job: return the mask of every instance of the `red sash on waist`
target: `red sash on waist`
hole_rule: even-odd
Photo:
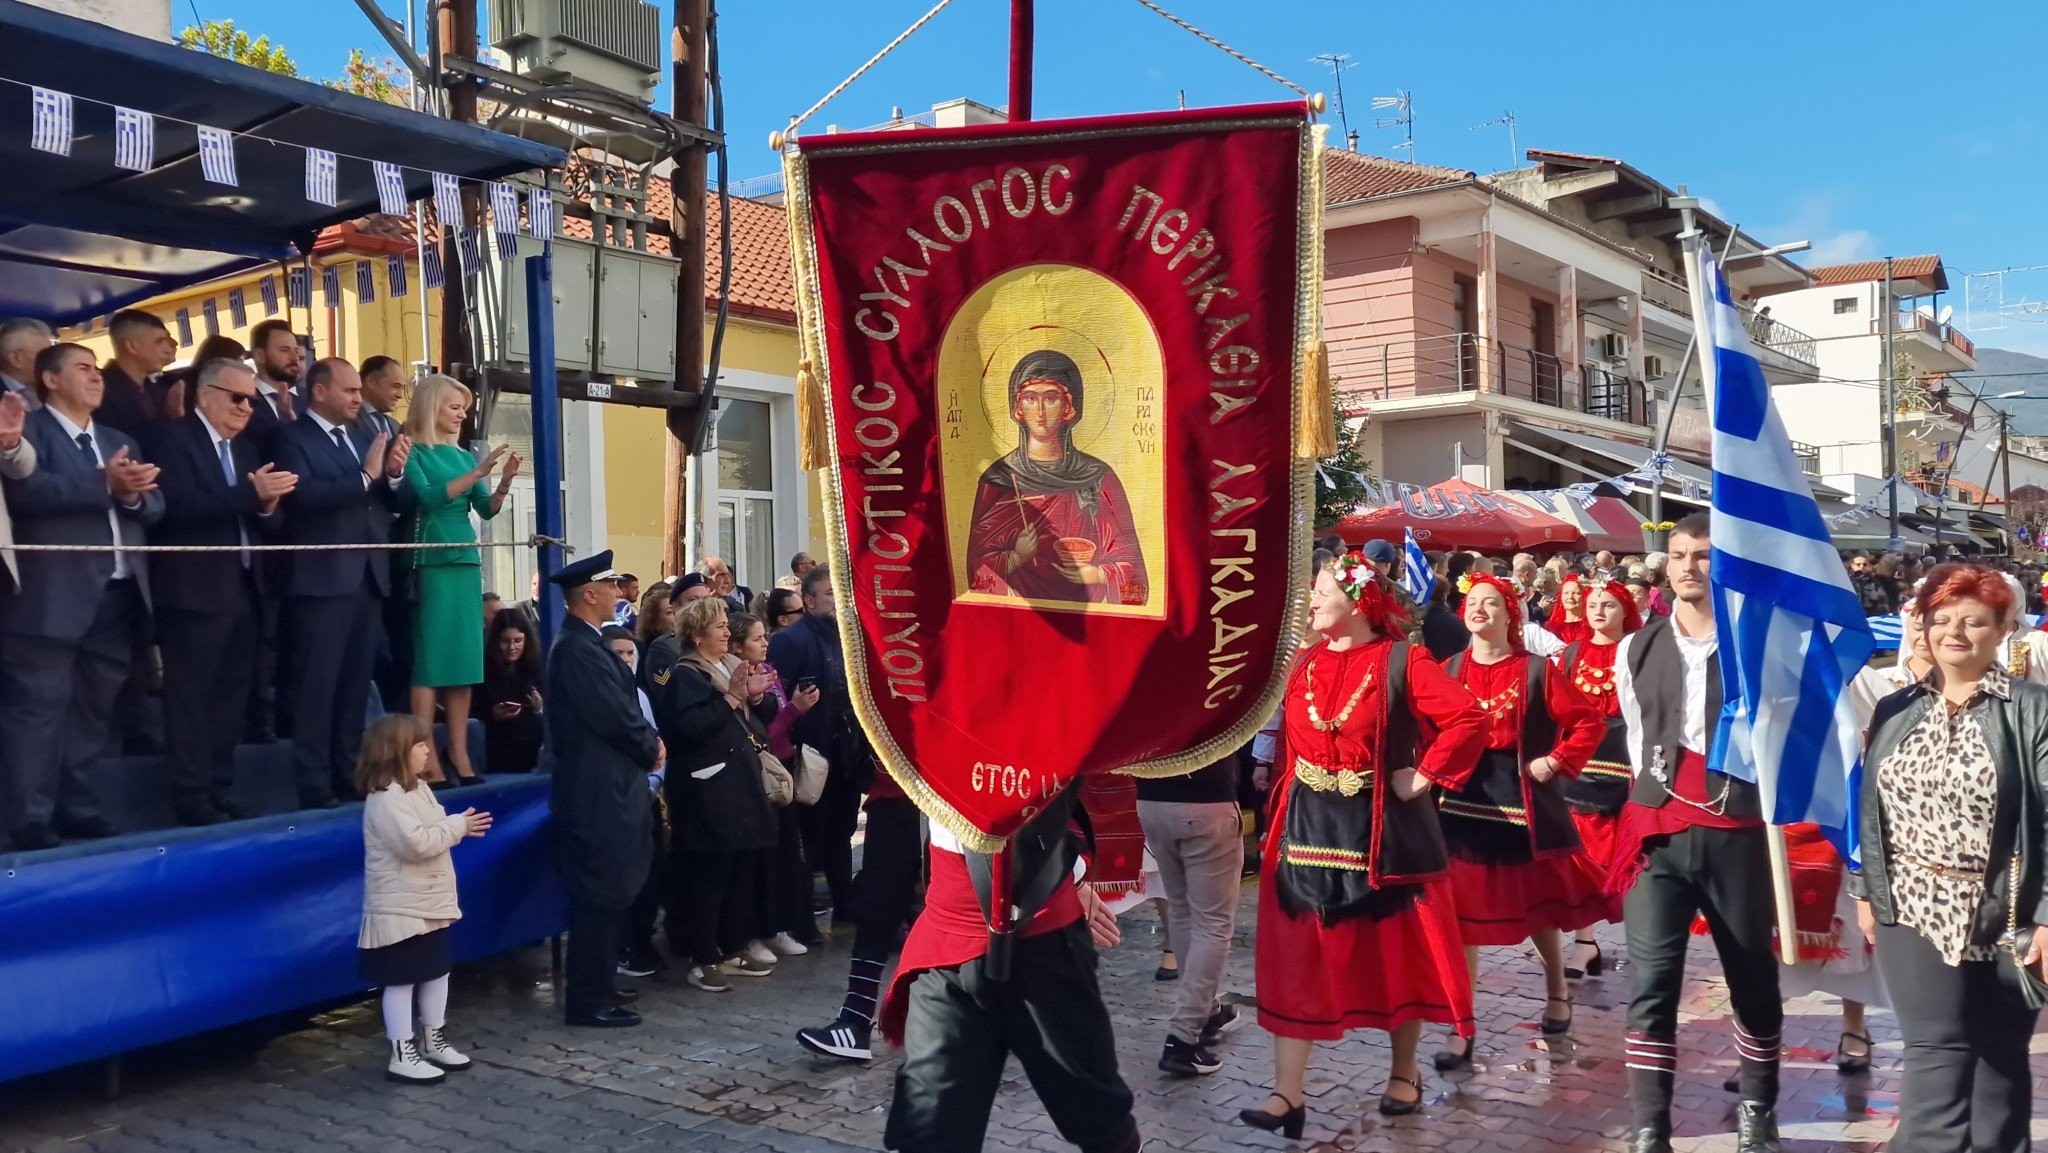
[[[1710,812],[1700,806],[1709,803],[1710,796],[1723,795],[1719,789],[1709,792],[1707,764],[1703,756],[1689,749],[1682,749],[1668,790],[1672,799],[1655,808],[1632,801],[1623,807],[1616,835],[1616,850],[1607,890],[1610,895],[1625,895],[1643,868],[1644,857],[1653,840],[1667,838],[1694,827],[1728,829],[1762,827],[1759,819]]]
[[[934,847],[930,854],[930,877],[923,911],[913,925],[881,1008],[879,1021],[884,1037],[894,1044],[901,1044],[911,982],[922,970],[957,967],[985,956],[989,943],[989,933],[962,854]],[[1020,935],[1027,938],[1058,931],[1081,919],[1082,911],[1071,877],[1059,886]]]

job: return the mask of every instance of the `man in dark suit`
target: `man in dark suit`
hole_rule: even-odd
[[[544,764],[552,774],[551,802],[560,872],[570,905],[565,1005],[567,1024],[621,1028],[640,1024],[640,1015],[619,1006],[614,978],[629,911],[653,864],[653,829],[647,777],[661,757],[659,737],[641,713],[631,671],[606,646],[599,631],[609,622],[618,593],[609,550],[564,568],[552,578],[565,598],[566,618],[550,652],[547,666]]]
[[[257,563],[259,554],[212,552],[158,555],[152,582],[164,676],[167,739],[175,767],[176,817],[183,825],[204,826],[249,815],[230,795],[234,778],[234,751],[242,730],[254,670],[259,605],[265,583],[265,567]],[[280,499],[292,493],[297,477],[262,460],[243,436],[258,398],[252,369],[238,361],[217,358],[197,367],[193,414],[156,427],[151,448],[165,502],[164,518],[150,531],[151,544],[228,546],[252,544],[276,530]]]
[[[334,808],[338,795],[353,795],[350,783],[364,727],[382,599],[392,591],[388,550],[301,551],[291,554],[284,594],[290,644],[292,729],[301,805],[312,808]],[[361,410],[361,380],[345,360],[330,358],[316,362],[308,373],[309,410],[285,426],[278,439],[276,465],[298,479],[285,507],[284,541],[304,545],[388,543],[390,518],[417,505],[403,478],[410,441],[350,432]]]
[[[413,635],[418,604],[407,588],[399,588],[384,600],[382,607],[382,629],[374,661],[374,684],[387,712],[409,711],[413,662]],[[394,410],[404,399],[408,381],[402,364],[388,355],[375,355],[362,362],[363,406],[354,428],[358,434],[373,436],[382,434],[395,440],[402,431]]]
[[[271,319],[261,322],[251,330],[250,359],[255,368],[259,400],[253,409],[246,436],[264,461],[274,460],[281,428],[299,417],[304,406],[297,391],[304,366],[304,348],[286,320]]]
[[[14,596],[0,597],[0,762],[10,786],[12,842],[19,851],[54,847],[59,837],[92,838],[112,835],[112,825],[98,813],[86,772],[105,747],[113,702],[129,672],[134,651],[149,629],[147,555],[122,550],[145,544],[144,529],[164,514],[156,467],[142,462],[135,440],[93,420],[105,386],[89,349],[64,342],[40,352],[34,368],[45,394],[45,407],[27,417],[22,435],[36,449],[37,467],[27,477],[3,480],[18,542],[109,546],[106,551],[19,554],[20,588]]]
[[[33,318],[13,318],[0,323],[0,394],[16,394],[30,412],[41,407],[41,400],[33,383],[33,364],[35,356],[55,341],[55,335],[46,323]]]
[[[177,345],[160,317],[137,308],[117,311],[109,322],[109,337],[115,354],[101,371],[104,381],[104,401],[94,415],[96,422],[119,431],[138,441],[146,435],[149,426],[157,421],[183,414],[186,400],[182,393],[160,399],[148,389],[151,381],[177,358]]]

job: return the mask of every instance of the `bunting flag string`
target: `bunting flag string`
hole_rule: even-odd
[[[359,303],[373,303],[376,298],[374,267],[372,263],[367,261],[360,261],[355,264],[357,296]]]
[[[433,174],[433,197],[437,215],[444,226],[463,220],[461,196],[457,179],[451,175],[437,172]]]
[[[247,316],[244,289],[237,287],[230,290],[228,296],[228,301],[232,326],[238,328],[244,327],[247,323]]]
[[[73,98],[70,94],[37,86],[33,88],[32,100],[33,104],[31,145],[34,149],[68,157],[71,153],[73,137]]]
[[[385,257],[388,292],[388,296],[394,299],[406,297],[408,293],[408,281],[406,264],[403,257],[397,254],[390,254]]]
[[[297,309],[311,309],[310,285],[308,279],[308,271],[302,267],[289,269],[288,280],[288,298],[290,306]]]
[[[488,186],[493,228],[499,257],[504,260],[511,260],[517,256],[516,236],[518,229],[518,201],[516,190],[509,184],[501,182],[491,182]]]
[[[340,302],[339,269],[335,266],[327,266],[322,269],[322,293],[324,307],[330,310],[338,309]]]
[[[309,147],[306,151],[306,199],[310,202],[332,207],[337,204],[337,162],[334,152]]]
[[[424,287],[429,290],[440,290],[445,288],[446,279],[440,245],[430,245],[424,248],[422,255],[423,270],[422,274]]]
[[[546,187],[536,187],[528,189],[527,204],[527,227],[529,236],[545,241],[550,240],[554,231],[554,201],[551,192]]]
[[[202,313],[208,336],[219,335],[218,312],[217,307],[213,299],[209,297],[202,302]]]
[[[406,215],[408,210],[401,170],[398,165],[389,162],[377,161],[372,164],[375,184],[378,193],[380,210],[384,214],[398,216]]]
[[[116,106],[116,167],[136,171],[149,171],[154,165],[154,152],[155,136],[154,117],[148,113]]]
[[[182,308],[175,311],[174,319],[179,335],[179,347],[189,347],[193,344],[191,322],[189,310]]]
[[[222,129],[202,125],[197,128],[202,175],[210,182],[238,188],[233,135]]]

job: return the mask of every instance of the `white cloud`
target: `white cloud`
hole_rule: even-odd
[[[1851,262],[1875,258],[1876,246],[1872,234],[1866,230],[1856,229],[1813,238],[1810,263],[1821,266]]]

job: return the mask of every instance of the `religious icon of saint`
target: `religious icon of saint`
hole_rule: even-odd
[[[1041,349],[1022,356],[1009,378],[1010,414],[1018,429],[1018,447],[990,465],[980,477],[975,496],[968,545],[969,582],[973,591],[1035,600],[1127,605],[1144,605],[1148,594],[1146,568],[1129,500],[1115,472],[1105,462],[1076,448],[1072,431],[1084,408],[1082,376],[1073,359],[1060,352]]]

